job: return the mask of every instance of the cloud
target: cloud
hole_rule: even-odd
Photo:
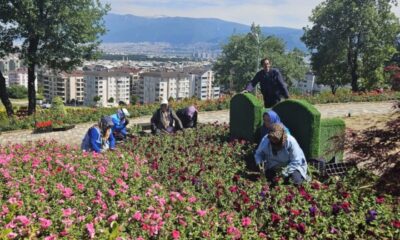
[[[312,14],[312,9],[322,2],[321,0],[249,0],[245,1],[241,0],[102,0],[102,2],[109,2],[112,8],[111,12],[122,14],[131,14],[141,16],[174,16],[204,18],[217,18],[249,25],[253,22],[262,26],[281,26],[299,28],[309,25],[308,18]],[[397,16],[400,16],[400,7],[394,7],[393,9]]]

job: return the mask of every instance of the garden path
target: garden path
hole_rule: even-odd
[[[0,136],[0,145],[22,143],[29,141],[35,141],[41,139],[45,139],[49,140],[53,139],[63,144],[76,145],[80,144],[82,139],[88,128],[95,123],[85,123],[83,124],[79,124],[73,129],[66,131],[36,134],[32,134],[32,130],[22,130],[7,132],[3,132]],[[320,104],[315,106],[321,113],[322,118],[339,117],[345,117],[349,113],[353,116],[367,114],[386,114],[393,111],[393,102],[376,102],[370,103],[350,103],[328,104]],[[229,122],[229,110],[221,110],[221,111],[199,112],[199,122],[204,123],[217,122]],[[151,116],[137,117],[139,118],[130,119],[130,124],[148,123]]]

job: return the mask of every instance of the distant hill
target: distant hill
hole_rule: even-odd
[[[108,30],[107,34],[101,38],[106,43],[129,42],[166,42],[175,45],[202,43],[214,43],[217,45],[225,41],[234,33],[246,33],[250,31],[250,26],[245,25],[213,18],[198,18],[176,17],[143,17],[131,15],[122,15],[109,13],[105,18],[106,26]],[[276,36],[283,39],[286,43],[289,49],[296,47],[305,51],[305,46],[300,40],[304,30],[281,27],[262,27],[263,34]]]

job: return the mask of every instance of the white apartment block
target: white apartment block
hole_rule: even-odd
[[[305,76],[305,79],[303,80],[294,81],[294,87],[295,87],[303,93],[308,93],[319,92],[323,90],[329,90],[329,87],[326,86],[322,84],[317,84],[316,79],[316,75],[313,75],[315,74],[311,72],[307,72]]]
[[[130,101],[130,75],[127,73],[115,71],[95,71],[93,72],[85,72],[84,80],[85,84],[85,92],[84,105],[93,106],[91,105],[106,106],[117,106],[120,101],[122,101],[128,105]],[[94,101],[95,97],[100,97],[100,99],[97,103]]]
[[[24,87],[28,88],[28,72],[27,68],[17,68],[19,69],[12,70],[8,72],[8,84],[9,86],[16,85],[24,86]],[[35,81],[35,89],[37,89],[37,81]]]
[[[177,100],[190,97],[190,77],[188,74],[180,72],[150,72],[146,73],[142,73],[142,77],[139,81],[139,101],[142,103],[149,103],[158,102],[163,99],[167,99],[172,98]]]
[[[44,96],[47,101],[51,101],[54,97],[58,96],[62,98],[65,103],[75,103],[82,104],[84,100],[84,88],[85,90],[84,81],[84,75],[83,71],[76,71],[69,73],[63,72],[59,73],[52,71],[46,71],[48,72],[43,72],[39,75],[40,81],[43,86],[43,90]]]
[[[220,87],[214,86],[214,82],[215,78],[214,72],[210,69],[198,69],[188,68],[184,70],[189,74],[190,74],[191,78],[193,81],[192,86],[193,90],[191,96],[195,96],[201,100],[214,99],[218,99],[220,96]]]

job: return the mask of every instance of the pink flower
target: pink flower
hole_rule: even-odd
[[[42,228],[45,229],[46,229],[52,225],[52,221],[44,218],[39,218],[39,222],[40,222]]]
[[[199,216],[202,217],[206,215],[207,211],[205,210],[198,210],[196,211]]]
[[[177,230],[173,230],[172,233],[172,238],[175,239],[179,239],[180,237],[180,232]]]
[[[57,239],[56,236],[52,235],[45,237],[44,240],[56,240]]]
[[[234,236],[234,239],[239,239],[241,235],[240,230],[233,226],[229,226],[231,227],[228,227],[227,232],[228,235],[230,235]]]
[[[7,235],[7,236],[9,239],[13,239],[18,236],[16,233],[12,232]]]
[[[88,232],[90,238],[94,238],[95,234],[95,230],[94,225],[93,223],[88,223],[87,225],[86,223],[86,228]]]
[[[65,209],[62,209],[63,215],[63,217],[68,217],[73,214],[74,210],[73,212],[73,209],[69,208]]]
[[[28,217],[22,215],[20,215],[18,216],[13,220],[19,221],[23,226],[26,226],[30,224],[30,221]]]
[[[196,197],[192,196],[193,197],[189,197],[188,200],[190,203],[195,203],[197,201]]]
[[[137,240],[146,240],[142,237],[140,236],[135,239]]]
[[[113,215],[108,218],[108,222],[110,223],[117,220],[118,219],[118,215],[116,214]]]
[[[108,192],[111,197],[113,197],[117,194],[116,193],[114,190],[110,189],[109,188]]]
[[[134,219],[138,221],[140,221],[142,218],[142,214],[138,211],[137,210],[133,216]]]
[[[249,226],[251,223],[251,218],[247,217],[243,217],[241,223],[242,221],[242,226],[245,227]]]
[[[62,191],[63,196],[68,199],[69,198],[73,195],[73,192],[71,188],[64,188]]]

